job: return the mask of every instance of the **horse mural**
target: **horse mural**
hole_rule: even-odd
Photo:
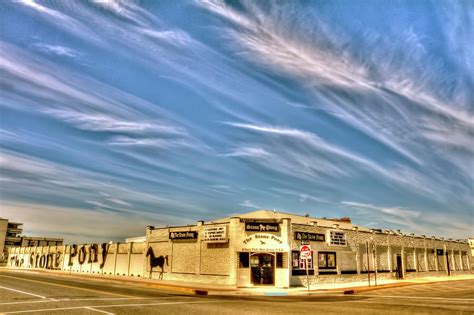
[[[146,257],[150,256],[149,262],[150,266],[150,272],[149,276],[151,280],[153,269],[153,268],[158,266],[162,269],[159,275],[159,279],[163,278],[164,269],[164,265],[166,261],[166,266],[168,266],[168,255],[155,257],[153,250],[151,247],[149,247],[146,254]]]

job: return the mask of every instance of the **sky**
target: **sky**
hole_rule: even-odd
[[[474,235],[474,46],[474,1],[336,1],[161,1],[0,1],[0,216],[24,223],[25,235],[64,237],[66,242],[120,241],[127,237],[144,235],[146,226],[182,225],[262,209],[268,209],[318,217],[350,217],[356,225],[458,239]]]

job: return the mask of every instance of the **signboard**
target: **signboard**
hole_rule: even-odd
[[[325,240],[325,234],[310,233],[304,232],[295,232],[295,240],[308,241],[313,241],[324,242]]]
[[[174,240],[193,239],[197,239],[197,237],[198,233],[195,231],[180,231],[176,232],[170,232],[169,234],[169,238]]]
[[[300,246],[300,258],[303,259],[310,259],[311,257],[311,249],[310,245],[304,245]]]
[[[279,230],[279,224],[277,223],[256,222],[255,222],[246,222],[245,225],[245,231],[265,232],[278,232]]]
[[[211,243],[224,243],[228,242],[227,233],[227,226],[224,225],[220,226],[204,227],[204,242]]]
[[[242,242],[241,250],[239,251],[246,252],[289,252],[289,246],[279,236],[272,234],[259,233],[255,234],[249,236],[245,239]]]

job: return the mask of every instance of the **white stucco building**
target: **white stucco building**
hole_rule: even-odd
[[[67,270],[73,272],[105,274],[232,285],[238,287],[248,287],[264,285],[286,288],[292,286],[306,285],[308,280],[312,284],[330,282],[348,282],[365,280],[369,272],[380,279],[395,278],[411,278],[425,276],[443,276],[471,272],[471,259],[469,243],[465,241],[456,241],[433,237],[406,235],[400,232],[375,230],[354,225],[349,219],[323,219],[265,210],[260,210],[244,214],[185,226],[163,227],[147,226],[145,238],[138,238],[139,242],[41,247],[15,248],[10,253],[10,265],[22,268],[47,268]],[[310,245],[310,256],[308,260],[301,258],[300,249],[302,245]]]

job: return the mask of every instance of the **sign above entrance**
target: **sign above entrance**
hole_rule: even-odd
[[[303,259],[310,259],[311,257],[311,249],[310,245],[302,245],[300,248],[300,258]]]
[[[279,224],[277,223],[256,222],[246,222],[245,225],[245,229],[246,231],[265,232],[278,232],[279,230]]]
[[[211,243],[224,243],[228,242],[227,233],[227,226],[223,225],[224,226],[217,226],[205,227],[204,230],[204,242]]]
[[[241,250],[243,252],[285,252],[289,251],[289,246],[283,241],[281,237],[271,234],[258,233],[260,234],[255,234],[251,235],[242,241],[242,245]]]
[[[295,240],[308,241],[313,241],[324,242],[325,240],[325,234],[310,233],[304,232],[295,232]]]
[[[178,232],[170,232],[169,234],[169,238],[175,240],[195,239],[197,239],[198,233],[195,231],[180,231]]]

